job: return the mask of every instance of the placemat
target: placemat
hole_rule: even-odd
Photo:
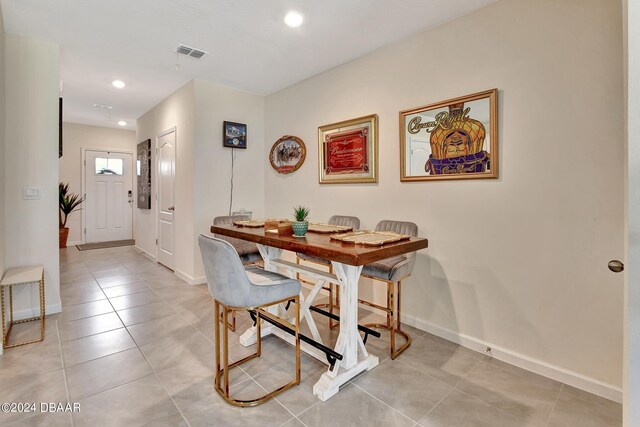
[[[405,235],[392,232],[374,231],[368,231],[364,230],[362,231],[349,232],[331,236],[331,239],[347,243],[361,244],[367,246],[382,246],[382,245],[410,239],[410,235]]]
[[[313,232],[325,234],[334,233],[342,233],[353,230],[353,227],[328,224],[320,223],[309,223],[308,231]]]

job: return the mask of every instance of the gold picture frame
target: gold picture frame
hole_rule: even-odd
[[[364,183],[378,183],[378,114],[373,114],[322,126],[318,128],[319,165],[319,184]]]
[[[420,107],[404,110],[399,112],[400,142],[400,178],[402,182],[462,179],[498,178],[498,89],[489,90]]]

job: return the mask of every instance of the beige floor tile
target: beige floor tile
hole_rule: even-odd
[[[67,283],[61,283],[61,293],[68,292],[83,292],[100,291],[101,289],[97,282],[93,279],[89,280],[85,279],[85,280],[76,281]]]
[[[178,408],[184,410],[198,401],[217,395],[214,386],[214,374],[215,368],[213,359],[210,366],[204,366],[200,363],[192,359],[188,359],[182,363],[161,371],[157,372],[157,376],[160,381],[174,401]],[[251,378],[240,369],[235,368],[230,371],[230,385],[234,385]]]
[[[560,391],[561,383],[494,360],[480,362],[473,370],[457,387],[462,391],[514,415],[538,422],[544,423],[547,419]]]
[[[180,285],[168,287],[164,287],[154,290],[158,295],[172,305],[175,306],[181,303],[203,299],[202,292],[195,288],[187,284],[180,284]]]
[[[177,314],[170,314],[170,315],[140,323],[135,324],[127,327],[131,335],[138,346],[140,346],[159,340],[173,334],[173,332],[181,330],[191,330],[191,327],[187,321]]]
[[[70,397],[73,402],[84,398],[122,385],[154,373],[137,347],[65,368]]]
[[[584,400],[589,403],[607,407],[612,407],[617,410],[620,406],[620,403],[610,400],[565,384],[563,384],[562,389],[562,394],[568,394],[574,397]]]
[[[109,298],[112,305],[116,310],[122,310],[139,306],[162,301],[153,291],[149,290],[144,292],[139,293],[135,293],[118,297]],[[114,289],[113,287],[108,289]]]
[[[97,279],[103,279],[116,276],[120,276],[132,274],[127,268],[123,267],[114,268],[105,270],[101,270],[93,272],[93,276]]]
[[[98,279],[97,280],[100,286],[104,289],[109,287],[120,286],[132,283],[139,282],[141,279],[133,273],[127,273],[129,274],[124,274]]]
[[[181,414],[177,413],[172,415],[153,420],[147,424],[145,424],[145,427],[189,427],[187,423],[184,419]]]
[[[40,374],[62,369],[62,356],[60,352],[60,347],[57,334],[45,337],[45,341],[10,349],[6,349],[0,359],[0,384],[2,384],[2,389],[13,387],[15,384],[23,382],[33,375]]]
[[[108,298],[114,298],[127,295],[150,291],[150,288],[143,282],[138,282],[125,285],[109,287],[103,289],[103,291]]]
[[[20,383],[14,384],[10,387],[4,384],[0,389],[0,402],[27,403],[36,403],[36,410],[40,411],[39,402],[46,402],[67,403],[67,397],[64,379],[64,375],[62,370],[33,375],[27,377]],[[34,412],[26,413],[12,412],[7,413],[3,412],[0,415],[0,424],[6,424],[34,416]]]
[[[118,314],[125,325],[128,326],[171,315],[176,313],[168,304],[162,301],[145,305],[123,310],[119,310]]]
[[[106,296],[98,286],[98,290],[94,291],[86,291],[88,292],[74,290],[74,289],[61,290],[61,301],[63,306],[67,306],[85,303],[89,302],[102,300],[106,299]]]
[[[76,427],[114,426],[135,426],[147,424],[154,420],[174,415],[177,411],[176,407],[155,377],[151,375],[87,398],[80,401],[82,412],[73,415]]]
[[[214,305],[213,300],[208,294],[203,294],[187,300],[178,302],[167,300],[168,303],[183,317],[192,324],[205,320],[213,319],[214,315]]]
[[[140,347],[148,361],[157,372],[186,363],[191,363],[195,366],[201,367],[205,369],[209,369],[213,366],[214,360],[214,349],[212,343],[206,339],[203,335],[194,328],[190,327],[172,333],[161,339],[151,342]]]
[[[282,427],[304,427],[304,424],[296,418],[294,418],[296,417],[292,418],[281,426]]]
[[[39,320],[22,323],[14,324],[10,333],[8,343],[10,345],[26,342],[42,338],[42,326],[40,320]],[[52,321],[51,316],[45,316],[45,339],[49,336],[57,338],[57,331],[55,325],[55,321]],[[37,342],[33,344],[39,343]]]
[[[262,338],[262,346],[261,357],[250,360],[242,365],[242,369],[251,376],[255,376],[264,371],[283,362],[291,363],[295,363],[295,347],[275,336],[270,335]],[[255,352],[257,348],[255,344],[249,347],[245,347],[237,342],[234,346],[229,348],[230,358],[235,361]],[[230,334],[229,342],[232,343]]]
[[[339,392],[340,396],[335,396],[324,402],[319,402],[297,417],[308,427],[323,427],[334,423],[339,419],[342,426],[368,426],[372,427],[413,426],[415,422],[389,407],[360,389],[352,385],[346,385]]]
[[[72,427],[72,415],[68,412],[42,412],[31,417],[17,421],[14,423],[9,424],[10,426],[21,427]]]
[[[161,278],[147,277],[142,280],[152,289],[160,289],[170,287],[189,286],[186,282],[176,276],[175,277],[165,278]]]
[[[75,340],[62,343],[62,350],[65,366],[67,367],[122,351],[136,346],[125,328],[122,328],[111,331],[89,336]]]
[[[227,404],[218,394],[197,402],[183,411],[184,416],[192,427],[214,427],[218,426],[231,427],[259,426],[264,427],[279,426],[291,418],[291,414],[274,399],[256,407],[241,408]],[[238,399],[250,399],[258,397],[264,394],[264,390],[259,387],[253,380],[243,382],[231,388],[231,395]]]
[[[63,342],[77,339],[116,329],[122,328],[124,326],[115,312],[94,316],[63,323],[59,323],[58,327],[59,329],[60,340]]]
[[[592,427],[618,427],[622,426],[622,405],[612,402],[603,404],[593,403],[574,396],[579,393],[566,392],[563,388],[552,412],[547,425],[549,427],[562,427],[569,426]],[[592,397],[588,400],[594,400]]]
[[[439,405],[420,422],[420,426],[425,427],[456,427],[460,426],[471,427],[513,427],[544,426],[544,423],[540,424],[528,419],[526,415],[517,416],[503,411],[482,401],[457,390],[453,390]]]
[[[301,357],[301,383],[279,395],[277,399],[287,410],[296,415],[302,412],[318,402],[318,398],[313,393],[313,386],[319,379],[322,374],[327,371],[329,365],[325,365],[303,353]],[[287,383],[295,378],[295,360],[288,360],[268,368],[257,374],[254,378],[265,390],[274,390]]]
[[[414,341],[411,346],[396,359],[408,366],[430,375],[445,382],[450,385],[455,385],[466,375],[467,375],[483,356],[483,355],[432,335],[428,334]]]
[[[114,311],[109,301],[105,300],[91,302],[64,307],[60,316],[57,322],[62,323],[88,317],[108,313]]]
[[[421,419],[447,394],[452,390],[451,386],[427,374],[422,373],[395,360],[387,360],[356,380],[354,384],[376,397],[395,409],[417,422]]]

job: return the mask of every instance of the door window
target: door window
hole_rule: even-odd
[[[116,158],[107,158],[95,157],[95,175],[123,175],[124,160]]]

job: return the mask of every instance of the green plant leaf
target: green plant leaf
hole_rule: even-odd
[[[310,209],[306,207],[302,206],[298,206],[294,208],[294,218],[298,221],[305,221],[309,214],[310,213]]]

